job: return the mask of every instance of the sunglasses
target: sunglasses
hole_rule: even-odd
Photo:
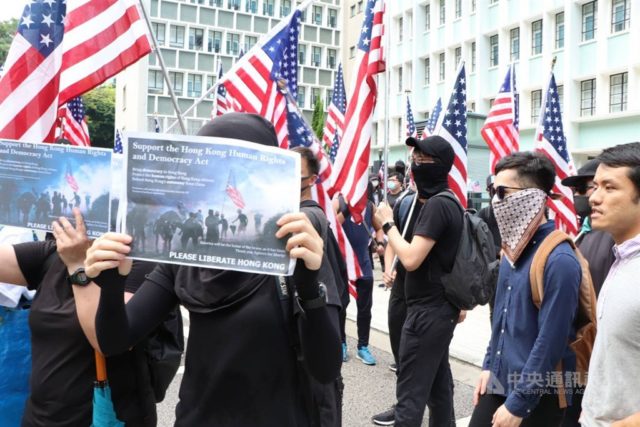
[[[495,193],[498,199],[499,200],[503,200],[507,195],[507,190],[523,190],[526,188],[516,187],[512,187],[500,185],[494,187],[495,189]]]

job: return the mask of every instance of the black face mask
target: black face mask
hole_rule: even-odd
[[[416,184],[419,196],[427,198],[431,197],[448,188],[448,176],[449,170],[443,164],[438,161],[434,163],[425,163],[421,164],[411,163],[411,170]]]
[[[576,211],[577,215],[583,220],[589,216],[592,212],[588,196],[574,195],[574,204]]]

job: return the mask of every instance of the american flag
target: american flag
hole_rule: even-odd
[[[114,153],[119,154],[123,154],[123,150],[122,137],[120,132],[117,128],[115,134],[114,148],[113,149]]]
[[[340,135],[343,131],[344,127],[344,116],[346,108],[346,95],[342,67],[341,63],[338,68],[334,85],[332,99],[328,109],[327,118],[323,132],[323,142],[325,149],[329,153],[330,161],[333,163],[337,154],[340,143]]]
[[[361,222],[367,204],[367,190],[371,137],[371,123],[377,97],[377,86],[374,76],[385,68],[381,43],[383,34],[383,18],[384,12],[382,0],[367,0],[366,13],[360,35],[356,59],[356,66],[351,87],[351,94],[345,115],[345,129],[335,162],[330,195],[337,193],[342,193],[348,202],[352,217],[357,223]]]
[[[563,130],[562,118],[556,82],[552,72],[547,92],[545,96],[545,102],[541,105],[540,120],[536,135],[536,150],[545,154],[554,163],[556,174],[556,180],[552,191],[563,196],[560,200],[549,200],[549,206],[555,214],[556,227],[563,230],[571,235],[576,235],[578,230],[572,191],[560,183],[562,179],[575,174],[575,169],[573,161],[567,147],[567,142]]]
[[[449,175],[449,185],[451,189],[458,198],[465,209],[467,205],[467,120],[466,97],[466,78],[464,62],[461,62],[456,78],[450,99],[442,121],[434,130],[434,134],[442,137],[450,143],[454,150],[455,155],[453,166]]]
[[[73,192],[78,192],[79,188],[78,184],[73,175],[72,170],[70,165],[68,164],[66,169],[65,178],[66,180]]]
[[[519,98],[516,88],[515,69],[512,64],[508,70],[504,81],[498,93],[490,110],[484,125],[481,130],[481,134],[490,149],[490,172],[494,172],[496,163],[502,158],[514,152],[519,151]]]
[[[25,7],[5,63],[5,72],[0,83],[0,137],[5,138],[32,141],[51,140],[59,106],[96,86],[145,55],[150,51],[147,28],[138,13],[137,0],[92,0],[88,1],[70,0],[30,0]]]
[[[83,103],[81,97],[75,97],[59,109],[60,125],[60,137],[68,140],[72,145],[81,146],[90,146],[90,140],[89,131],[86,120],[84,104]]]
[[[230,172],[225,190],[226,194],[229,196],[236,207],[242,209],[245,207],[245,203],[241,194],[236,185],[235,178],[232,172]]]
[[[413,115],[412,111],[409,97],[407,95],[406,118],[407,137],[412,137],[417,138],[418,134]]]
[[[227,93],[224,84],[220,83],[223,76],[223,67],[221,62],[220,64],[218,76],[218,83],[216,91],[216,97],[215,106],[211,114],[212,118],[226,114],[229,110],[227,99]]]
[[[228,106],[237,111],[259,114],[274,124],[280,146],[284,148],[288,147],[287,114],[287,105],[285,92],[292,94],[297,94],[298,82],[297,76],[298,68],[297,51],[301,9],[308,6],[309,0],[292,12],[288,18],[282,20],[267,34],[226,73],[221,80],[227,91]]]
[[[161,131],[159,120],[157,116],[155,117],[154,118],[154,129],[156,133],[160,133]]]
[[[289,147],[304,146],[310,148],[318,159],[320,164],[319,178],[317,183],[312,188],[312,197],[321,207],[325,213],[338,243],[342,254],[346,262],[349,282],[349,293],[357,299],[357,293],[355,282],[362,274],[357,258],[347,238],[341,225],[337,219],[331,200],[327,192],[328,180],[331,170],[331,166],[323,152],[319,142],[303,117],[294,99],[289,95],[287,99],[287,118],[289,134]]]
[[[434,132],[442,110],[442,102],[439,97],[428,119],[423,131],[421,139],[424,139],[429,136]]]

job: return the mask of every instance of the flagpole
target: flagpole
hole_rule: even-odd
[[[384,115],[385,127],[385,131],[383,155],[384,168],[383,169],[383,179],[385,191],[383,193],[383,201],[388,204],[388,200],[386,188],[386,184],[388,180],[388,158],[390,130],[389,127],[390,122],[389,117],[390,91],[390,76],[389,65],[387,60],[390,46],[390,16],[389,11],[386,10],[386,5],[383,0],[381,0],[383,3],[384,18],[386,22],[385,29],[385,38],[386,44],[383,52],[385,63],[385,111]]]
[[[152,42],[165,80],[167,84],[170,97],[179,123],[183,134],[186,135],[186,127],[182,118],[175,93],[171,84],[164,60],[161,53],[157,40],[153,31],[149,17],[143,3],[143,0],[139,0],[139,5],[147,25]]]

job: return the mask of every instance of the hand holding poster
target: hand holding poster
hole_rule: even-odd
[[[108,231],[110,206],[111,150],[73,146],[0,140],[0,224],[50,231],[52,221],[63,216],[75,225],[72,209],[79,208],[84,218],[89,237],[96,237]]]
[[[285,249],[285,241],[275,238],[276,222],[283,214],[298,211],[300,192],[300,155],[285,150],[233,139],[133,133],[125,134],[125,150],[126,190],[123,195],[123,231],[133,236],[131,257],[135,259],[271,274],[292,274],[293,265]]]

